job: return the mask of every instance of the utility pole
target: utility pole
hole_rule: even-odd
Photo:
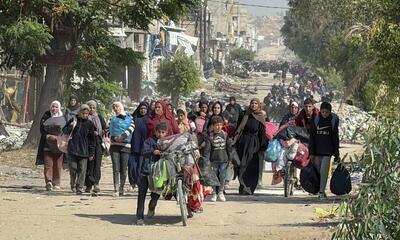
[[[207,26],[207,18],[208,14],[207,13],[207,0],[204,0],[203,20],[203,39],[204,37],[203,44],[203,63],[205,64],[207,60],[207,39],[208,35]]]
[[[201,65],[203,65],[203,10],[201,7],[199,10],[199,41],[199,45],[200,61]]]

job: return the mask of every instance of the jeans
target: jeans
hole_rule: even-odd
[[[44,170],[45,182],[52,182],[52,184],[56,186],[60,186],[60,182],[62,166],[63,162],[63,153],[57,153],[47,152],[47,150],[44,154]]]
[[[144,211],[145,199],[146,197],[149,184],[147,176],[141,176],[138,185],[139,191],[138,195],[137,204],[136,218],[139,219],[144,219]],[[149,203],[149,209],[154,211],[156,207],[158,199],[159,199],[160,195],[152,192],[150,195],[151,199]]]
[[[223,193],[225,184],[225,181],[227,169],[228,163],[224,162],[222,163],[211,163],[211,167],[213,171],[214,171],[218,178],[220,183],[220,186],[218,187],[215,186],[213,187],[214,193]]]
[[[71,189],[75,189],[78,191],[82,191],[85,181],[86,173],[88,158],[78,157],[73,155],[69,155],[70,165],[70,181]]]
[[[111,155],[113,171],[113,175],[114,191],[117,192],[119,188],[119,192],[123,192],[124,187],[127,176],[127,172],[129,157],[129,152],[117,151],[111,151]]]
[[[316,166],[319,171],[320,175],[320,188],[319,192],[321,193],[325,192],[325,190],[327,183],[328,176],[329,172],[330,162],[331,157],[329,156],[315,156],[315,158],[314,162]]]

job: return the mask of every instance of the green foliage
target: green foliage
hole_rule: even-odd
[[[365,136],[364,155],[358,160],[365,170],[359,192],[355,197],[347,199],[344,204],[347,208],[346,214],[342,221],[337,227],[333,239],[343,240],[364,239],[391,240],[400,239],[400,168],[400,142],[399,115],[397,112],[397,117],[383,118],[376,123],[371,123],[369,131]]]
[[[24,72],[29,70],[36,56],[44,54],[49,48],[49,44],[52,38],[48,28],[41,24],[27,20],[22,20],[9,25],[0,25],[0,57],[3,61],[0,61],[0,68],[7,68],[16,67]]]
[[[101,76],[97,76],[97,77],[91,80],[87,79],[82,79],[82,82],[74,83],[69,87],[66,93],[65,102],[68,103],[69,97],[72,94],[76,95],[81,103],[84,103],[90,100],[95,100],[98,104],[98,111],[102,113],[105,117],[111,108],[109,104],[113,102],[117,96],[119,96],[122,92],[122,88],[114,81],[105,79]]]
[[[100,63],[102,55],[108,55],[115,64],[124,64],[136,62],[141,58],[130,49],[120,48],[115,44],[115,38],[109,34],[108,29],[111,23],[115,26],[121,26],[123,21],[125,27],[146,30],[151,26],[154,20],[174,19],[200,4],[200,0],[166,0],[162,1],[156,0],[144,0],[140,1],[124,0],[115,1],[91,0],[84,1],[78,0],[55,0],[47,1],[37,0],[16,2],[11,0],[0,1],[0,56],[5,60],[3,64],[8,68],[15,67],[26,71],[31,64],[39,64],[37,56],[48,55],[62,57],[67,51],[75,55],[70,65],[74,65],[79,59],[84,58],[89,54],[91,61],[99,55],[100,59],[94,60]],[[102,53],[92,55],[93,51],[104,51]]]
[[[178,52],[172,60],[167,59],[162,61],[160,67],[158,71],[157,88],[160,93],[169,96],[174,97],[185,96],[189,96],[194,90],[198,89],[201,85],[200,79],[200,75],[198,69],[193,60],[181,52]]]
[[[230,51],[230,59],[236,61],[240,62],[253,61],[256,55],[256,53],[252,51],[242,48],[237,48]]]
[[[359,1],[345,0],[341,1],[315,0],[304,1],[298,0],[292,0],[288,2],[291,8],[285,18],[285,23],[281,30],[286,46],[293,50],[301,59],[315,68],[322,68],[328,71],[334,70],[344,81],[346,91],[345,95],[352,93],[360,100],[366,100],[362,90],[367,82],[372,82],[377,86],[383,84],[390,87],[398,86],[400,81],[400,5],[397,1],[385,0],[381,1],[375,0],[363,0]]]

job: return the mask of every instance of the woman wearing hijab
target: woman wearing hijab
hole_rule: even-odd
[[[58,149],[57,144],[57,136],[61,135],[62,129],[66,123],[65,119],[61,110],[61,105],[59,101],[53,101],[50,106],[50,110],[45,112],[41,119],[40,126],[41,137],[38,149],[37,157],[36,161],[36,165],[44,164],[44,173],[46,188],[47,191],[52,191],[53,189],[60,190],[60,182],[61,172],[63,161],[63,153]]]
[[[154,134],[155,128],[159,123],[164,122],[167,124],[168,130],[167,136],[173,135],[179,133],[179,129],[176,121],[173,115],[168,109],[167,104],[163,101],[157,101],[155,105],[154,111],[150,114],[150,116],[146,122],[147,128],[147,137],[151,137]]]
[[[111,157],[112,161],[113,171],[114,195],[115,197],[124,195],[124,187],[127,176],[127,172],[129,157],[131,150],[131,143],[132,133],[134,132],[135,128],[134,122],[131,115],[125,112],[124,108],[121,102],[113,102],[113,110],[115,114],[111,119],[109,128],[111,141],[110,152]]]
[[[73,116],[77,116],[79,113],[80,107],[79,105],[77,96],[73,95],[71,95],[69,100],[68,105],[65,112],[65,117],[67,122],[71,119],[72,119]]]
[[[133,133],[131,141],[131,153],[128,164],[128,177],[132,190],[136,184],[137,185],[139,180],[138,176],[138,172],[140,168],[142,161],[143,157],[142,152],[142,147],[147,135],[147,129],[146,122],[149,115],[150,110],[150,106],[148,102],[144,101],[139,104],[139,105],[136,109],[133,114],[133,121],[135,125],[135,130]]]
[[[257,99],[252,99],[249,106],[240,122],[239,126],[235,133],[234,143],[237,145],[237,151],[241,161],[240,164],[238,176],[240,184],[239,190],[239,194],[244,195],[252,195],[257,187],[259,176],[260,161],[263,161],[263,154],[266,148],[267,140],[264,131],[265,116],[263,114],[261,108],[261,102]]]
[[[85,192],[91,192],[93,186],[93,191],[95,194],[100,192],[99,183],[101,176],[101,168],[103,151],[102,150],[102,138],[107,128],[106,123],[104,119],[97,111],[97,103],[95,100],[91,100],[86,103],[89,107],[89,115],[88,119],[94,124],[95,128],[95,154],[93,160],[89,161],[87,165],[86,177],[85,184],[86,188]]]

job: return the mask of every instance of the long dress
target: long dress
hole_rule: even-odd
[[[249,117],[237,144],[237,151],[239,156],[241,160],[239,172],[238,176],[239,176],[240,187],[239,188],[239,194],[248,195],[252,195],[257,187],[259,176],[260,161],[264,161],[263,156],[263,152],[266,147],[267,141],[266,137],[264,133],[264,127],[262,123],[258,121],[250,114]]]

